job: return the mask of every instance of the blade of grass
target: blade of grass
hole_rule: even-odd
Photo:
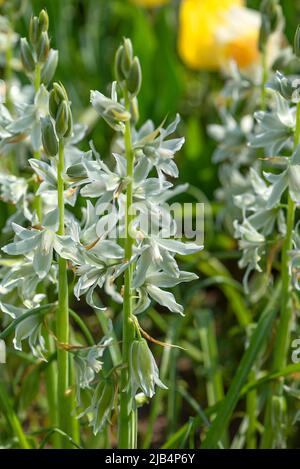
[[[205,371],[207,397],[208,405],[211,406],[224,398],[224,391],[222,375],[219,363],[217,342],[216,337],[214,320],[211,311],[207,310],[200,311],[197,311],[195,315],[195,321],[199,332],[201,348],[203,353],[203,360]],[[227,428],[224,431],[223,443],[226,447],[228,442],[227,433]]]
[[[30,446],[28,442],[25,434],[23,430],[20,422],[14,410],[9,396],[6,390],[4,383],[0,381],[0,405],[3,411],[5,417],[14,434],[17,438],[21,449],[30,449]]]
[[[277,305],[281,289],[281,284],[278,284],[270,300],[262,314],[252,335],[249,345],[244,354],[226,396],[219,409],[216,417],[213,421],[211,426],[201,446],[204,449],[210,449],[217,448],[219,442],[223,435],[225,429],[229,422],[235,407],[239,399],[240,392],[246,380],[258,354],[268,337],[271,330],[271,326],[277,311]]]

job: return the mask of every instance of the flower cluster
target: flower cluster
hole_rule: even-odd
[[[162,387],[157,366],[146,341],[141,338],[137,315],[145,311],[153,301],[175,313],[184,314],[183,308],[169,289],[183,282],[188,282],[197,278],[195,274],[181,270],[175,258],[176,254],[185,255],[198,252],[203,246],[178,240],[176,221],[167,206],[167,201],[186,189],[185,185],[174,188],[170,178],[178,178],[178,169],[174,160],[175,153],[181,149],[185,138],[173,137],[179,123],[179,115],[166,127],[163,122],[158,128],[149,120],[137,129],[138,99],[142,78],[139,60],[134,56],[131,41],[125,38],[116,55],[115,66],[116,81],[112,85],[110,98],[97,91],[91,91],[91,103],[99,115],[117,132],[113,151],[114,165],[104,163],[92,141],[88,152],[80,151],[76,145],[84,135],[86,129],[73,123],[70,101],[63,85],[55,82],[49,94],[46,87],[53,75],[57,60],[57,52],[50,50],[47,13],[43,10],[39,16],[31,18],[29,38],[21,40],[21,57],[24,68],[34,85],[29,92],[30,99],[10,112],[5,105],[1,105],[2,154],[9,156],[12,150],[34,153],[24,164],[29,164],[34,174],[28,179],[2,173],[0,180],[3,199],[16,205],[17,211],[9,221],[8,233],[14,237],[1,249],[7,256],[7,265],[1,269],[0,293],[1,297],[1,310],[11,319],[20,318],[23,314],[43,307],[47,299],[47,292],[51,284],[58,289],[58,306],[56,324],[66,321],[64,328],[56,325],[59,374],[68,350],[72,353],[75,365],[78,407],[86,407],[78,416],[87,415],[96,434],[108,420],[116,400],[118,366],[122,365],[121,382],[126,372],[126,389],[130,394],[126,405],[131,402],[131,411],[135,410],[135,396],[139,387],[148,398],[153,396],[156,384]],[[67,267],[75,275],[74,294],[77,299],[83,298],[95,311],[105,309],[99,302],[97,289],[101,289],[115,301],[124,304],[123,314],[132,323],[132,339],[123,355],[123,362],[106,374],[102,369],[101,357],[112,341],[107,336],[97,345],[81,349],[68,345],[68,298]],[[27,339],[34,355],[46,360],[48,353],[44,339],[50,326],[45,327],[44,314],[32,314],[19,321],[15,331],[14,346],[21,351],[23,341]],[[79,196],[84,203],[82,215],[78,219],[68,207],[76,205]],[[82,401],[80,389],[89,394],[89,404]],[[67,398],[66,390],[59,389],[61,399]],[[120,403],[122,412],[122,395],[124,391],[121,386]],[[152,225],[150,231],[147,222],[150,216]]]

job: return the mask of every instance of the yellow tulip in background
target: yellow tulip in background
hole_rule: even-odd
[[[248,69],[259,62],[258,39],[260,24],[260,16],[258,12],[245,7],[243,1],[239,0],[182,0],[179,15],[179,37],[178,44],[180,56],[187,66],[196,70],[204,69],[209,70],[226,69],[233,59],[241,69]]]
[[[131,0],[131,2],[141,6],[148,7],[156,7],[160,6],[169,2],[169,0]]]

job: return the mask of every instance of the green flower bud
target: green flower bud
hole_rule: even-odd
[[[55,119],[58,111],[59,103],[60,102],[57,96],[55,89],[53,88],[50,93],[49,96],[49,112],[52,118]]]
[[[56,121],[55,126],[56,132],[59,138],[60,138],[64,137],[67,133],[69,128],[70,123],[69,118],[69,105],[67,101],[63,100],[60,104],[58,110],[55,121]]]
[[[47,32],[42,32],[40,39],[38,43],[36,51],[38,60],[40,63],[45,62],[48,56],[50,48],[50,43],[49,39],[48,34]]]
[[[54,88],[58,101],[58,103],[63,100],[69,101],[68,100],[68,96],[66,90],[63,85],[64,84],[55,82],[53,85],[53,90]]]
[[[47,11],[44,9],[42,9],[39,15],[38,21],[40,33],[48,31],[49,25],[49,19]]]
[[[30,42],[32,45],[36,45],[40,37],[39,25],[39,21],[37,17],[35,16],[33,17],[31,17],[29,27],[29,38]]]
[[[297,58],[300,58],[300,25],[298,25],[297,28],[294,39],[294,52]]]
[[[127,77],[130,71],[130,69],[132,64],[133,56],[133,50],[131,41],[128,38],[124,38],[123,43],[123,49],[121,59],[121,66],[124,76]]]
[[[125,76],[122,69],[122,63],[124,51],[124,47],[122,44],[118,49],[115,56],[115,74],[116,80],[120,83],[125,80]]]
[[[41,82],[47,86],[51,81],[55,73],[57,67],[58,61],[58,51],[51,49],[50,50],[47,59],[42,69],[41,74]]]
[[[129,92],[130,92],[132,96],[136,96],[139,92],[141,87],[142,79],[142,75],[140,63],[138,58],[136,56],[133,60],[127,80],[126,79],[127,84],[127,88]]]
[[[24,69],[28,72],[33,72],[35,69],[35,61],[32,54],[30,47],[26,38],[21,38],[20,47],[20,51],[21,59]]]
[[[69,104],[68,109],[68,128],[64,136],[66,138],[71,136],[73,132],[73,119],[71,110]]]
[[[48,116],[45,117],[41,119],[41,123],[42,141],[45,152],[48,156],[55,156],[58,152],[58,141],[55,132],[53,123],[50,117]]]
[[[155,393],[155,385],[156,385],[166,390],[166,387],[159,378],[159,373],[157,365],[145,339],[143,338],[136,340],[132,343],[130,353],[130,360],[129,365],[133,397],[135,396],[137,389],[141,389],[147,397],[152,397]]]

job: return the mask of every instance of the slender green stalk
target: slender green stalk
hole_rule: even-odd
[[[291,293],[290,289],[291,285],[289,269],[289,252],[292,247],[292,239],[295,217],[295,204],[291,198],[290,194],[288,194],[287,223],[287,230],[282,252],[281,265],[282,288],[281,301],[280,318],[278,326],[278,331],[274,347],[274,353],[272,371],[277,371],[286,366],[287,360],[287,354],[290,337],[290,329],[292,317],[292,310]],[[274,426],[272,421],[273,411],[272,396],[282,396],[283,392],[283,378],[276,382],[271,390],[269,388],[265,420],[265,428],[261,445],[262,448],[268,448],[273,447],[276,436],[277,430]],[[294,150],[300,144],[300,103],[298,103],[296,114],[296,127],[294,139]]]
[[[30,446],[25,435],[20,422],[12,406],[9,395],[8,395],[3,382],[0,381],[0,406],[3,410],[3,412],[14,434],[17,438],[21,449],[30,449]]]
[[[56,363],[57,362],[53,361],[46,367],[45,372],[45,377],[46,387],[48,406],[48,414],[49,426],[53,427],[57,426],[58,419],[57,410],[57,384],[56,380],[57,374]],[[45,346],[50,356],[54,351],[54,347],[53,340],[46,330],[44,336],[45,342]],[[59,444],[59,434],[54,431],[51,437],[53,445],[56,448]]]
[[[13,58],[12,50],[11,41],[9,37],[8,44],[5,54],[5,68],[4,72],[6,91],[5,89],[6,97],[5,95],[7,108],[11,111],[13,107],[13,104],[10,97],[10,89],[12,77],[12,56]]]
[[[71,409],[70,402],[69,377],[69,361],[68,352],[63,348],[63,344],[69,343],[69,311],[68,290],[67,267],[67,261],[60,256],[58,259],[58,306],[56,316],[56,334],[58,342],[57,358],[58,372],[57,398],[58,402],[58,421],[60,429],[69,435],[72,428],[72,418],[70,414]],[[59,140],[59,150],[57,166],[57,187],[58,199],[59,221],[58,235],[65,235],[64,214],[64,182],[63,178],[64,170],[64,144],[62,139]],[[61,443],[62,447],[70,447],[65,438],[61,438]]]
[[[126,366],[122,369],[121,376],[120,409],[119,432],[118,436],[119,448],[134,448],[136,445],[136,435],[137,429],[135,424],[136,418],[134,415],[135,411],[131,409],[132,396],[128,370],[129,357],[131,344],[134,338],[134,334],[135,328],[132,319],[132,265],[125,271],[124,299],[123,310],[123,331],[122,346],[123,364]],[[130,227],[133,216],[131,212],[133,197],[133,186],[132,182],[134,163],[134,154],[132,149],[131,128],[130,120],[125,123],[125,148],[127,163],[127,176],[129,181],[126,191],[125,233],[125,256],[128,261],[132,256],[133,240],[130,234]],[[125,89],[124,94],[126,109],[130,111],[130,101],[128,92]]]
[[[248,424],[246,436],[246,449],[255,449],[257,445],[256,435],[257,421],[257,393],[255,389],[247,393],[246,400],[246,408],[248,419]],[[268,78],[267,56],[266,49],[266,45],[265,45],[262,52],[261,57],[262,78],[261,81],[261,101],[260,106],[262,111],[265,111],[267,107],[267,94],[266,85]],[[255,363],[253,369],[249,374],[249,380],[255,380],[256,376]]]
[[[266,110],[266,98],[267,98],[266,94],[267,92],[266,85],[268,78],[267,58],[266,47],[264,47],[261,55],[262,67],[262,71],[261,90],[261,110],[264,111]]]
[[[34,81],[34,85],[35,93],[37,93],[40,87],[41,81],[41,72],[40,65],[41,64],[37,63],[35,68]],[[40,224],[42,221],[42,203],[41,196],[35,194],[34,205]],[[40,160],[41,158],[41,154],[39,150],[34,152],[34,158]],[[37,182],[35,189],[37,191],[39,185]]]
[[[51,427],[56,427],[58,423],[57,404],[57,376],[56,363],[51,363],[51,365],[47,368],[45,372],[48,407],[49,422]],[[42,199],[40,195],[35,195],[34,200],[34,204],[39,222],[42,226],[43,216]],[[39,63],[36,64],[34,79],[34,85],[35,93],[37,93],[41,84],[41,68]],[[45,344],[47,349],[50,353],[53,352],[54,348],[53,338],[45,330]],[[55,431],[52,436],[52,440],[54,447],[57,447],[59,440],[59,434]],[[41,158],[41,154],[40,150],[34,151],[34,158],[40,160]],[[35,192],[37,192],[40,183],[35,183]]]

